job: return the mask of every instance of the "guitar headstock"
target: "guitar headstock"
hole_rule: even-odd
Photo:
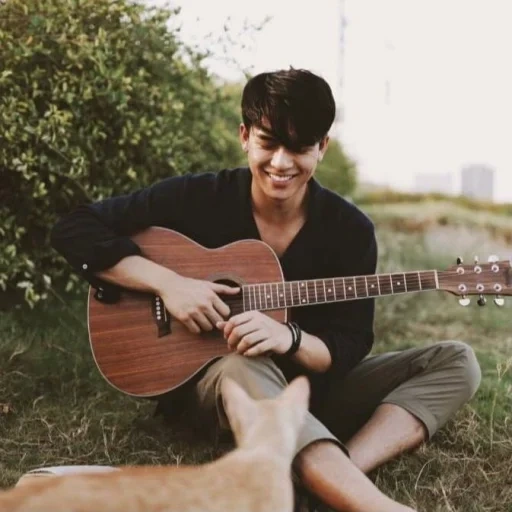
[[[474,264],[463,264],[462,259],[457,258],[457,264],[444,271],[438,273],[439,288],[462,297],[459,301],[463,306],[468,305],[470,300],[467,296],[474,295],[479,295],[478,304],[483,306],[486,302],[484,296],[489,295],[496,295],[494,301],[498,306],[502,306],[504,302],[503,296],[512,295],[512,277],[511,262],[507,260],[500,260],[495,256],[490,256],[487,263],[479,263],[476,256]]]

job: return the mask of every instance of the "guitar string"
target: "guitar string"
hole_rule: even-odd
[[[396,272],[385,274],[373,274],[364,276],[353,276],[270,283],[258,283],[243,286],[242,299],[229,301],[229,304],[239,308],[244,306],[243,294],[248,293],[247,301],[251,306],[255,305],[254,310],[275,310],[306,305],[313,305],[362,299],[407,292],[432,291],[437,289],[435,277],[420,275],[437,271],[431,270],[428,271],[416,271]],[[291,304],[280,305],[280,296],[271,287],[287,286],[285,302],[291,302]],[[326,292],[322,293],[324,281],[335,291],[329,294],[336,297],[334,301],[327,298]],[[380,292],[374,294],[367,292],[367,283],[371,285],[378,281]],[[458,282],[463,275],[455,270],[447,270],[442,273],[448,277],[457,277]],[[355,282],[353,293],[347,294],[347,280]],[[392,276],[404,277],[401,281],[392,282]],[[319,300],[317,287],[318,281],[322,281]],[[390,283],[380,282],[382,278],[389,279]],[[299,289],[299,284],[306,284],[305,288]],[[309,299],[309,294],[314,295],[316,300]],[[356,281],[361,279],[366,279],[364,283]],[[267,285],[270,289],[270,296],[266,289]],[[277,301],[278,307],[272,305]],[[293,290],[295,284],[298,290]],[[305,291],[307,298],[303,298]],[[261,297],[262,290],[265,296]],[[252,293],[250,287],[254,287]],[[401,292],[395,292],[398,288]]]

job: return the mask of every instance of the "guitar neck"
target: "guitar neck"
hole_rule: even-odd
[[[309,305],[329,303],[414,292],[418,292],[439,289],[438,271],[434,270],[422,271],[400,272],[395,273],[319,279],[273,283],[264,283],[242,286],[243,300],[243,310],[269,310]]]

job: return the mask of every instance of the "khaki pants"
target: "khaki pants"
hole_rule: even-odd
[[[366,357],[343,379],[331,386],[323,406],[315,415],[309,413],[298,441],[296,453],[312,442],[320,440],[330,440],[342,446],[367,420],[381,403],[391,403],[402,407],[423,422],[430,437],[465,403],[472,397],[478,388],[481,377],[480,368],[473,351],[465,342],[447,341],[428,346]],[[225,375],[237,381],[255,400],[277,396],[287,384],[283,373],[271,358],[265,357],[252,358],[231,354],[215,362],[196,385],[198,414],[203,420],[212,421],[223,429],[229,429],[220,394],[220,382]]]

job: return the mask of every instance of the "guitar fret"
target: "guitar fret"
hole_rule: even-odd
[[[364,276],[358,276],[360,277],[355,277],[355,285],[358,298],[363,298],[368,296],[366,290],[366,286],[364,280]]]
[[[368,277],[364,276],[365,282],[366,291],[366,295],[369,296],[368,287],[368,283],[367,278]]]
[[[354,276],[353,280],[354,284],[354,293],[356,298],[358,297],[357,293],[357,289],[356,280]]]
[[[422,289],[421,278],[419,270],[417,273],[419,285],[419,290],[421,291]]]
[[[407,288],[406,277],[405,273],[401,274],[403,275],[404,283],[405,292],[407,292]]]
[[[313,283],[315,292],[315,302],[318,303],[317,289],[316,284],[317,286],[317,282],[316,279]]]
[[[380,296],[380,287],[379,280],[378,276],[374,276],[375,280],[374,287],[374,289],[376,285],[375,296]]]
[[[422,289],[424,285],[425,287],[426,285],[427,289],[429,284],[428,281],[423,281],[427,276],[426,277],[426,272],[420,272],[421,279],[420,280],[420,281],[422,285]]]
[[[327,290],[332,296],[333,290],[332,292],[332,288],[328,288]],[[332,298],[331,299],[332,301]]]
[[[421,290],[421,285],[419,281],[418,274],[417,272],[410,272],[406,274],[406,290],[409,291],[417,291]]]
[[[346,289],[346,298],[350,300],[351,299],[355,298],[355,294],[353,292],[353,287],[349,285],[348,286]],[[346,278],[344,281],[345,282]]]

